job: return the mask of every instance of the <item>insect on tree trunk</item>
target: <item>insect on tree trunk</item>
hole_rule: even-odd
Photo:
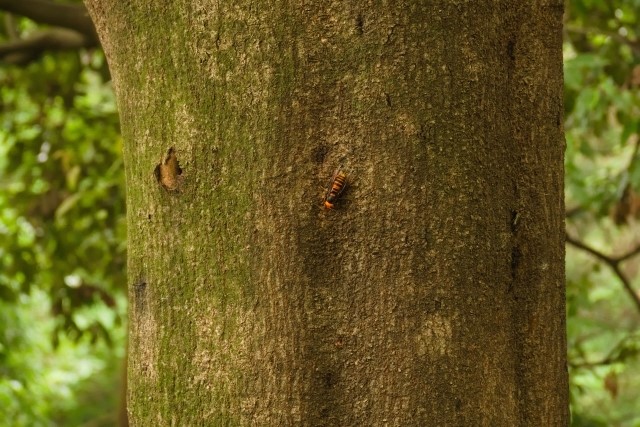
[[[130,318],[129,377],[129,414],[132,425],[379,426],[559,426],[568,424],[564,296],[562,74],[562,0],[471,2],[389,2],[197,0],[167,2],[86,0],[110,64],[121,113],[127,178]],[[332,193],[337,169],[344,174],[346,186]]]

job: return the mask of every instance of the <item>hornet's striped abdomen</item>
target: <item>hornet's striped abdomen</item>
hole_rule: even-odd
[[[338,168],[335,172],[330,183],[329,188],[325,196],[324,201],[324,207],[327,209],[333,209],[336,201],[347,186],[347,175]]]

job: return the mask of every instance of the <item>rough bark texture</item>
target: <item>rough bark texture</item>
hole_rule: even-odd
[[[130,308],[129,408],[132,425],[381,426],[559,426],[568,424],[567,374],[565,365],[561,21],[563,12],[562,0],[345,2],[337,1],[302,2],[230,0],[148,1],[87,0],[109,60],[121,112],[128,188]],[[172,146],[182,168],[177,191],[168,191],[156,183],[153,170]],[[339,164],[350,176],[350,187],[331,212],[320,205],[329,179]]]

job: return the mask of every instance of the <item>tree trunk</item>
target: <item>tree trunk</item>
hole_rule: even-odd
[[[470,2],[441,1],[391,2],[196,0],[153,1],[86,0],[110,62],[122,120],[127,178],[130,321],[129,376],[129,415],[132,425],[381,426],[560,426],[568,424],[564,291],[562,80],[562,0]],[[337,167],[347,174],[347,187],[330,210],[323,207],[323,196]]]

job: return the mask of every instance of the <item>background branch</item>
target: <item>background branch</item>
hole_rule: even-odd
[[[630,281],[624,274],[620,268],[620,264],[625,260],[640,252],[640,248],[636,248],[628,253],[618,257],[610,257],[578,240],[573,238],[566,232],[566,242],[574,246],[591,254],[609,266],[618,277],[622,283],[624,288],[631,298],[640,313],[640,298],[631,285]]]
[[[84,47],[88,47],[92,46],[91,42],[85,38],[85,36],[75,31],[62,28],[53,28],[48,30],[34,33],[27,38],[0,44],[0,58],[5,62],[13,64],[22,65],[34,60],[47,50],[72,50]]]
[[[570,33],[582,35],[602,35],[611,38],[621,44],[629,46],[636,55],[640,55],[640,42],[636,40],[632,40],[616,32],[611,31],[607,31],[600,29],[590,28],[586,28],[575,26],[567,26],[566,31]]]
[[[50,1],[51,0],[0,0],[0,9],[8,12],[26,17],[40,23],[74,30],[84,35],[96,44],[98,43],[97,35],[93,24],[83,3],[73,4],[68,4]]]
[[[633,339],[635,339],[633,335],[629,335],[620,340],[608,353],[606,356],[596,361],[590,361],[584,360],[581,362],[570,362],[569,365],[573,368],[590,368],[599,366],[610,365],[616,363],[623,362],[624,360],[637,353],[638,352],[632,348],[634,347],[628,348],[627,342]]]
[[[19,65],[24,65],[36,59],[46,51],[71,50],[99,46],[98,38],[93,24],[84,5],[59,3],[48,0],[0,0],[0,10],[4,10],[8,19],[12,19],[14,14],[22,15],[39,23],[51,25],[55,27],[30,34],[20,40],[16,31],[9,31],[9,41],[0,45],[0,60],[7,63]]]

